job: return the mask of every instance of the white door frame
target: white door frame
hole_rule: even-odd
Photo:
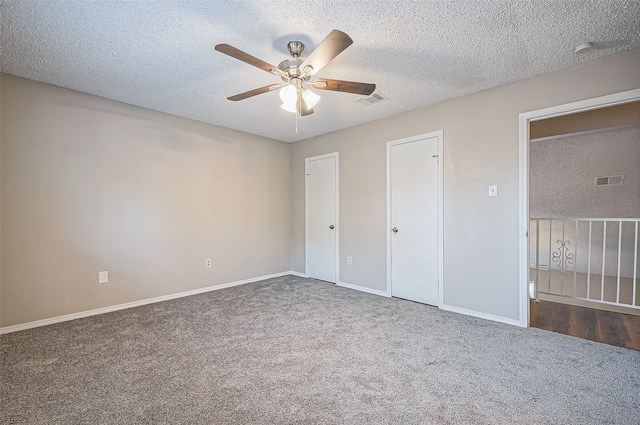
[[[528,255],[529,209],[529,178],[530,122],[596,109],[627,103],[640,100],[640,88],[627,91],[580,101],[522,113],[519,116],[519,154],[520,158],[519,195],[519,290],[520,307],[519,312],[519,325],[523,327],[529,327],[529,308],[528,277],[529,259]]]
[[[339,152],[334,152],[326,154],[305,158],[305,274],[308,278],[309,274],[308,266],[309,264],[309,209],[308,207],[309,199],[308,178],[307,180],[309,162],[329,158],[335,158],[335,182],[336,186],[335,191],[335,219],[336,241],[335,251],[336,255],[335,262],[336,271],[335,284],[340,283],[339,262],[339,234],[340,230],[339,219]]]
[[[386,295],[391,297],[391,239],[390,235],[391,223],[391,194],[390,189],[391,185],[390,176],[391,169],[390,154],[392,146],[435,137],[437,138],[438,168],[437,174],[438,178],[437,186],[438,212],[438,308],[442,308],[444,304],[443,258],[444,245],[443,230],[443,219],[444,215],[443,194],[444,189],[443,180],[443,168],[444,161],[443,138],[443,130],[438,131],[432,132],[392,141],[386,142],[386,157],[387,177],[386,181],[387,199],[387,225],[386,229],[387,239],[387,282]]]

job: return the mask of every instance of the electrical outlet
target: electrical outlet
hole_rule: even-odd
[[[490,185],[489,188],[489,197],[498,197],[498,186],[496,185]]]
[[[100,271],[99,274],[99,280],[98,282],[99,284],[108,283],[108,271]]]
[[[212,259],[206,259],[205,267],[207,268],[211,268],[212,266]]]
[[[353,260],[351,256],[347,256],[347,264],[349,265],[353,265]]]

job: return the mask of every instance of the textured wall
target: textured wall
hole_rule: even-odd
[[[640,218],[640,126],[632,128],[613,130],[590,134],[584,134],[530,143],[530,214],[531,218],[546,217],[600,218],[604,217],[619,218]],[[624,175],[624,181],[622,185],[594,186],[595,176]]]
[[[640,87],[640,50],[632,50],[570,68],[401,114],[396,116],[294,143],[291,150],[292,190],[292,269],[304,273],[304,157],[340,151],[340,281],[383,291],[386,286],[386,180],[385,146],[388,141],[444,129],[444,300],[448,305],[511,319],[519,319],[518,234],[518,199],[519,157],[518,113],[529,111],[632,89]],[[499,198],[487,198],[487,186],[494,184],[499,185]],[[346,266],[346,255],[353,256],[354,266]]]
[[[2,163],[2,250],[1,325],[6,326],[245,279],[289,270],[290,241],[289,144],[209,125],[7,75],[2,75]],[[109,270],[109,284],[98,285],[98,271]],[[213,268],[204,268],[206,258],[213,258]]]

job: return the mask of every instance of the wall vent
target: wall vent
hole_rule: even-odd
[[[374,91],[373,93],[367,96],[356,99],[354,100],[357,102],[362,104],[366,106],[370,106],[372,105],[389,99],[389,97],[385,95],[378,91]]]
[[[624,175],[617,175],[615,176],[608,176],[596,177],[594,183],[595,186],[618,185],[622,184],[624,179]]]

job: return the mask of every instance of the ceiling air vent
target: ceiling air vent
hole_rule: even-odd
[[[614,176],[610,176],[596,177],[594,182],[595,186],[617,185],[619,185],[623,183],[624,177],[623,175],[618,175]]]
[[[370,106],[372,105],[383,101],[389,99],[389,97],[385,95],[378,91],[374,91],[372,94],[367,96],[356,99],[355,101],[362,104],[366,106]]]

